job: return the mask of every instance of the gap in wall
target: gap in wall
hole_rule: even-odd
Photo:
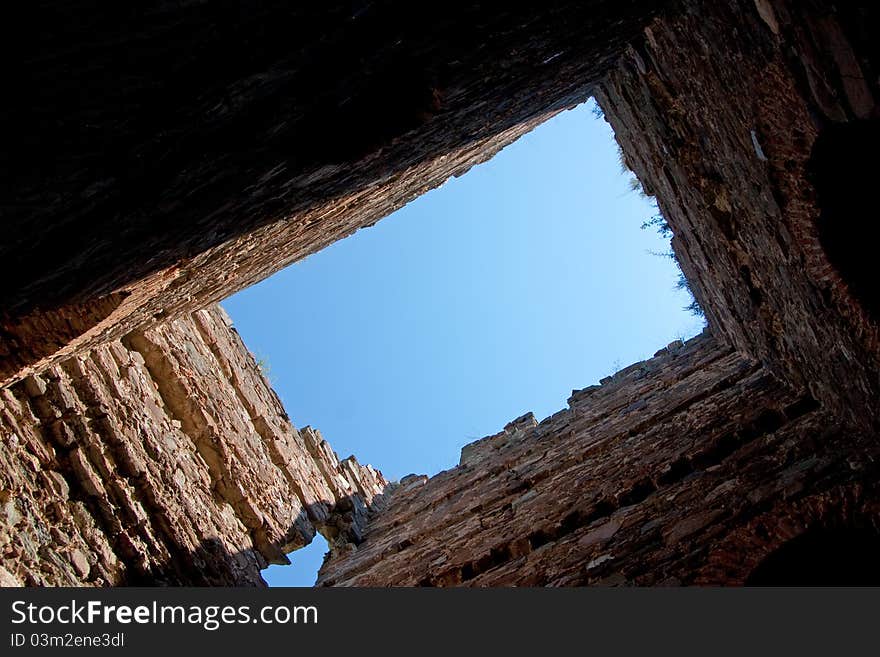
[[[314,585],[317,579],[317,574],[323,562],[324,556],[329,550],[329,546],[326,540],[320,533],[316,533],[311,542],[306,546],[287,555],[291,563],[287,565],[272,565],[260,572],[264,579],[270,586],[279,587],[310,587]]]
[[[338,242],[222,302],[279,395],[295,425],[317,427],[342,458],[354,453],[361,463],[372,463],[392,481],[412,472],[432,475],[457,464],[461,446],[496,432],[515,417],[532,410],[539,420],[565,407],[570,392],[592,384],[678,339],[687,339],[703,330],[704,320],[685,309],[693,300],[678,284],[680,271],[668,254],[670,241],[653,227],[641,228],[659,213],[652,199],[643,197],[629,172],[622,169],[612,130],[592,101],[557,115],[460,178],[454,178],[366,230]],[[282,583],[273,570],[264,573],[270,584]],[[301,551],[291,557],[296,569]]]
[[[831,529],[811,528],[785,543],[765,558],[748,577],[745,585],[779,587],[802,586],[877,586],[880,581],[880,565],[876,559],[880,546],[880,536],[875,530],[865,527],[841,527]]]

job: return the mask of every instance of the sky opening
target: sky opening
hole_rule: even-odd
[[[680,274],[673,259],[659,255],[669,251],[669,240],[641,225],[657,214],[656,206],[631,188],[631,175],[621,170],[611,127],[594,114],[592,101],[557,115],[460,178],[454,178],[371,227],[338,242],[222,302],[247,345],[261,363],[296,426],[318,427],[342,459],[351,454],[381,470],[390,481],[412,473],[432,475],[457,464],[461,446],[502,429],[507,422],[531,410],[539,420],[565,407],[569,394],[653,353],[674,340],[700,333],[705,321],[685,310],[692,299],[676,285]],[[320,559],[307,571],[302,550],[291,555],[294,566],[263,571],[271,585],[312,585]]]
[[[322,535],[316,534],[312,541],[306,546],[287,555],[291,563],[287,565],[272,565],[260,572],[265,581],[272,587],[310,587],[314,585],[325,554],[329,551],[329,545]]]

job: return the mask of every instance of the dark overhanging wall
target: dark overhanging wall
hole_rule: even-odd
[[[0,382],[61,351],[75,351],[217,300],[356,229],[374,222],[403,203],[487,157],[553,112],[584,99],[590,86],[664,3],[644,0],[551,1],[529,10],[472,3],[442,3],[429,8],[406,2],[322,3],[312,6],[278,0],[186,3],[60,1],[33,3],[13,27],[18,39],[2,114],[4,154],[1,198],[5,237],[0,247]]]

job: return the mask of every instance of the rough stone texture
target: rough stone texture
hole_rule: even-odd
[[[675,234],[672,245],[713,328],[739,350],[757,357],[795,386],[808,386],[814,396],[843,417],[878,428],[880,389],[880,331],[828,258],[817,228],[821,210],[812,181],[811,156],[817,135],[836,126],[878,115],[875,103],[879,96],[876,41],[880,28],[880,11],[875,3],[845,3],[832,10],[829,2],[804,3],[781,0],[727,0],[717,3],[683,2],[673,17],[654,21],[596,93],[626,155],[626,160],[657,200]],[[876,149],[862,155],[850,146],[845,156],[855,162],[836,161],[829,166],[875,169]],[[853,197],[865,193],[854,183],[842,192]],[[846,227],[869,243],[873,234],[860,235],[856,225]],[[876,207],[863,207],[864,216],[876,216]],[[850,260],[872,256],[852,252]]]
[[[816,531],[880,534],[879,455],[880,343],[874,268],[876,199],[871,197],[877,149],[880,10],[873,4],[778,0],[680,0],[652,22],[645,2],[553,3],[532,16],[478,5],[470,14],[445,5],[428,25],[386,3],[301,21],[302,49],[290,51],[301,14],[269,1],[251,19],[219,13],[209,20],[185,3],[91,20],[71,3],[54,3],[48,26],[70,25],[38,44],[48,55],[26,59],[11,87],[49,82],[45,96],[21,93],[4,110],[17,167],[3,182],[7,237],[0,250],[6,271],[0,322],[0,379],[17,382],[0,390],[0,545],[3,551],[0,584],[260,583],[259,568],[322,531],[333,547],[319,577],[323,585],[743,584],[783,548]],[[632,167],[658,201],[675,234],[673,246],[711,325],[706,334],[571,395],[568,408],[540,422],[529,413],[463,450],[460,466],[432,477],[410,475],[394,487],[352,459],[340,462],[316,431],[294,429],[243,345],[216,309],[188,313],[362,226],[492,153],[549,115],[582,98],[615,58],[596,93]],[[79,91],[90,75],[117,76],[119,83],[86,98]],[[153,67],[166,57],[181,64],[156,78]],[[113,60],[119,46],[132,53],[130,70]],[[91,48],[64,50],[87,32]],[[33,117],[16,104],[33,95]],[[114,39],[116,19],[131,23]],[[35,147],[37,133],[55,150]]]
[[[263,584],[258,571],[270,562],[286,563],[285,553],[309,543],[318,529],[334,544],[358,543],[368,506],[387,484],[381,474],[351,457],[341,462],[316,430],[293,428],[278,400],[221,309],[216,307],[95,349],[3,390],[0,411],[0,546],[2,583],[47,584]]]
[[[861,487],[867,481],[876,482],[878,446],[874,437],[843,431],[810,397],[793,393],[758,364],[703,335],[619,372],[608,383],[573,392],[568,408],[537,424],[531,414],[512,422],[500,433],[463,448],[461,465],[428,479],[415,479],[389,493],[384,510],[369,524],[365,541],[348,553],[331,560],[322,568],[318,584],[356,586],[396,585],[449,586],[636,584],[742,583],[760,559],[812,520],[794,510],[824,496],[835,504],[846,503],[838,488],[858,503],[863,522],[880,529],[880,507],[873,487],[869,496]],[[757,528],[787,521],[788,532],[757,533]],[[846,514],[827,511],[828,522],[843,522]]]
[[[530,9],[471,3],[441,3],[429,9],[408,2],[324,3],[314,7],[280,0],[248,0],[232,8],[223,0],[177,3],[152,0],[133,5],[60,0],[29,4],[15,22],[12,65],[0,114],[3,144],[0,202],[5,235],[0,252],[0,381],[13,379],[125,333],[210,304],[357,229],[372,224],[411,199],[486,158],[554,112],[586,99],[590,86],[663,3],[645,0],[548,1]]]
[[[877,467],[879,325],[855,290],[877,286],[871,267],[847,267],[865,251],[851,250],[834,266],[819,233],[828,197],[866,194],[852,184],[823,197],[815,190],[817,168],[875,169],[876,149],[864,154],[852,140],[837,152],[848,159],[816,164],[814,143],[830,131],[832,145],[841,126],[854,125],[871,135],[878,118],[878,10],[872,5],[733,0],[712,3],[686,0],[654,21],[597,89],[597,97],[622,146],[626,161],[657,200],[675,235],[673,247],[709,320],[714,337],[699,338],[682,351],[629,367],[605,385],[573,395],[569,408],[540,423],[527,414],[497,434],[463,449],[461,466],[393,492],[385,510],[367,526],[366,540],[352,553],[324,564],[319,581],[326,585],[397,585],[744,584],[761,560],[789,540],[810,530],[880,529]],[[844,205],[858,217],[834,216],[860,239],[876,244],[859,226],[860,216],[876,216],[876,207]],[[842,268],[871,276],[871,281],[848,279]]]

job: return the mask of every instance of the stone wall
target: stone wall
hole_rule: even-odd
[[[296,429],[220,307],[215,307],[92,350],[3,390],[0,411],[0,556],[0,574],[5,582],[31,585],[210,584],[262,585],[259,571],[270,563],[286,563],[285,553],[309,543],[318,530],[333,544],[359,541],[368,506],[387,486],[381,474],[351,457],[341,462],[316,429]]]
[[[362,12],[305,16],[271,1],[246,20],[220,12],[207,22],[186,3],[92,20],[73,3],[55,3],[44,57],[26,59],[11,87],[55,80],[29,116],[16,101],[3,107],[17,166],[3,181],[7,239],[0,248],[5,283],[0,305],[0,513],[1,582],[16,584],[260,584],[259,569],[322,532],[333,550],[319,577],[323,585],[741,584],[750,581],[790,539],[837,531],[880,536],[877,422],[880,409],[880,333],[872,248],[877,244],[873,187],[878,129],[880,11],[871,3],[777,0],[679,0],[658,16],[658,4],[637,2],[552,3],[533,14],[476,7],[471,14],[444,5],[430,24],[390,3],[374,3]],[[463,450],[460,466],[432,477],[407,477],[396,487],[351,458],[341,462],[316,431],[295,429],[238,337],[211,302],[385,215],[418,194],[481,161],[553,113],[583,98],[598,80],[597,96],[632,168],[656,199],[675,234],[672,245],[710,324],[706,334],[626,368],[601,385],[574,392],[567,408],[539,423],[530,413]],[[121,83],[88,99],[77,96],[88,76],[110,71]],[[144,68],[119,69],[113,56],[119,46]],[[299,52],[291,52],[291,20],[308,33]],[[65,45],[86,35],[92,45],[68,59]],[[180,66],[154,77],[165,56]]]
[[[874,3],[807,3],[778,0],[727,0],[710,3],[685,1],[670,16],[654,21],[596,92],[630,165],[659,204],[675,235],[672,245],[712,326],[729,344],[758,358],[795,386],[805,386],[835,413],[878,428],[880,389],[880,331],[820,243],[819,222],[823,208],[814,186],[815,166],[810,164],[817,136],[838,126],[880,123],[876,36],[880,31],[880,13]],[[852,198],[868,192],[858,187],[859,169],[875,170],[873,141],[861,138],[863,152],[849,143],[844,157],[826,166],[853,173],[849,185],[840,192]],[[867,206],[849,209],[845,231],[864,244],[876,244],[876,228],[862,228],[877,209]],[[842,256],[857,267],[873,256],[863,251]]]
[[[460,466],[429,479],[417,478],[393,493],[387,509],[368,525],[366,542],[324,566],[319,582],[326,585],[406,585],[743,584],[764,557],[796,535],[833,528],[878,533],[877,443],[880,358],[877,317],[871,315],[876,228],[862,229],[877,202],[859,204],[872,183],[860,170],[876,170],[877,60],[878,10],[872,5],[788,2],[784,0],[683,1],[653,21],[595,91],[599,102],[614,129],[628,165],[657,200],[674,234],[673,248],[709,321],[712,337],[702,337],[678,352],[627,368],[609,384],[573,395],[569,408],[540,423],[525,415],[500,433],[465,448]],[[823,230],[851,233],[835,260],[822,234]]]
[[[233,12],[225,0],[177,3],[152,0],[134,6],[66,0],[26,6],[17,18],[12,63],[0,119],[3,142],[0,205],[6,233],[0,249],[0,382],[12,380],[111,339],[209,305],[350,233],[376,222],[408,201],[482,161],[555,112],[585,100],[591,86],[663,3],[645,0],[550,1],[530,8],[450,2],[424,9],[409,2],[327,2],[312,6],[278,0],[241,2]]]
[[[364,542],[324,563],[318,584],[328,586],[476,586],[742,584],[759,561],[786,539],[817,523],[805,512],[799,517],[792,510],[824,495],[828,523],[843,522],[858,509],[863,524],[880,529],[876,460],[880,447],[872,437],[845,431],[809,396],[790,391],[758,364],[703,334],[683,345],[675,342],[650,360],[627,367],[602,385],[573,392],[567,408],[538,423],[530,413],[510,424],[502,432],[463,448],[461,465],[432,477],[412,477],[390,493],[384,508],[368,526]],[[849,508],[833,518],[827,500],[844,505],[849,496]],[[756,530],[759,517],[771,534]]]

